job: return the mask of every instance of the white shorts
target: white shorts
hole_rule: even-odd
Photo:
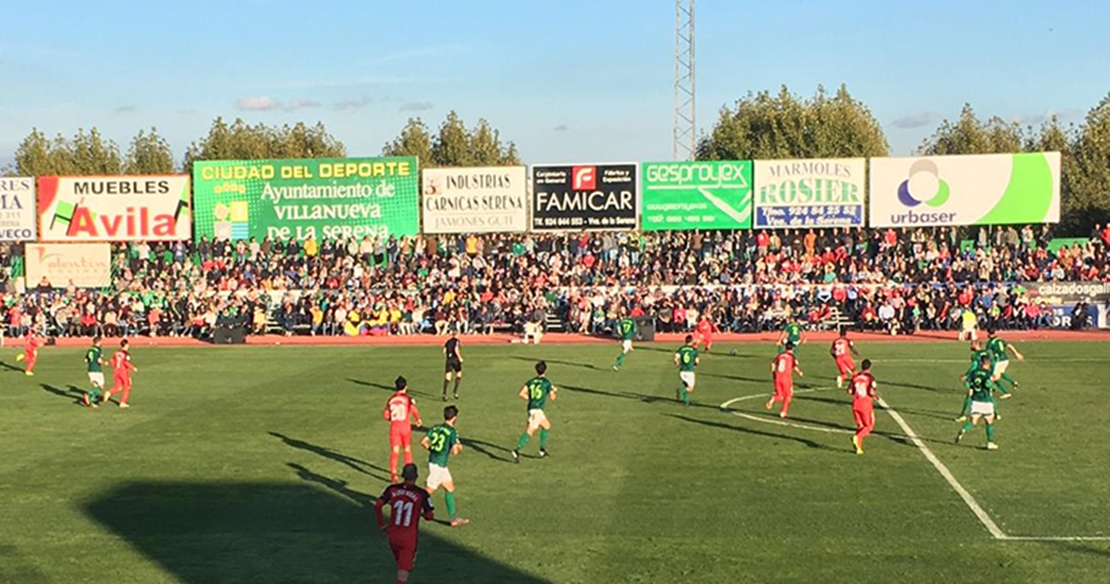
[[[1001,360],[995,362],[993,368],[993,376],[998,377],[1005,373],[1007,369],[1009,364],[1009,360]]]
[[[104,387],[104,377],[103,372],[93,372],[89,371],[88,374],[88,378],[91,383],[100,387]]]
[[[679,374],[680,378],[686,387],[695,387],[695,372],[691,371],[680,371]]]
[[[533,409],[528,411],[528,427],[533,430],[540,428],[547,419],[544,410],[540,409]]]
[[[993,417],[995,414],[994,404],[989,402],[972,401],[971,409],[970,411],[972,416]]]
[[[622,350],[627,353],[633,350],[632,340],[622,340]]]
[[[429,472],[426,483],[427,489],[434,490],[447,483],[453,483],[452,475],[447,467],[442,467],[429,462]]]

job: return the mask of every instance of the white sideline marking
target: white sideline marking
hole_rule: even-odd
[[[768,394],[755,394],[753,395],[745,396],[732,399],[725,402],[720,405],[720,409],[728,411],[734,415],[742,418],[758,422],[794,428],[838,434],[854,434],[854,432],[845,429],[824,427],[792,422],[785,420],[757,416],[731,409],[730,406],[738,402],[771,396]],[[833,389],[831,388],[823,387],[821,388],[800,389],[795,391],[795,394],[807,393]]]
[[[991,518],[975,499],[957,480],[949,470],[932,452],[928,447],[916,434],[900,414],[891,408],[881,397],[878,402],[901,428],[906,435],[921,451],[926,458],[958,494],[995,539],[1006,539],[1006,535]]]
[[[1075,542],[1093,542],[1110,541],[1110,536],[1026,536],[1008,535],[1001,529],[975,499],[958,481],[947,467],[943,464],[917,435],[900,414],[892,408],[884,399],[880,398],[877,403],[894,419],[905,435],[896,437],[909,439],[922,453],[963,500],[995,540],[1002,541],[1050,542],[1054,541]],[[766,397],[769,394],[755,394],[731,399],[719,405],[721,410],[743,418],[759,422],[828,433],[852,433],[844,430],[814,426],[754,416],[731,409],[731,405],[739,402]],[[795,393],[806,393],[833,389],[829,387],[799,389]]]
[[[942,476],[959,495],[984,526],[996,540],[1015,541],[1110,541],[1110,536],[1015,536],[1007,535],[978,503],[974,497],[963,487],[949,470],[932,452],[928,447],[916,434],[901,415],[881,398],[877,401],[902,429],[906,436],[916,445]]]

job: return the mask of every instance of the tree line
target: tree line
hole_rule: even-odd
[[[345,157],[347,147],[320,123],[273,126],[215,119],[206,136],[190,144],[178,166],[168,142],[153,128],[138,132],[125,151],[95,129],[79,129],[71,139],[60,135],[50,138],[36,128],[18,145],[13,166],[6,173],[25,175],[159,174],[190,171],[195,160]],[[885,132],[868,108],[842,85],[832,95],[820,86],[811,97],[799,96],[784,86],[777,92],[750,93],[733,104],[722,108],[714,124],[701,138],[695,155],[702,160],[858,157],[881,157],[890,154]],[[1062,231],[1084,235],[1094,224],[1110,222],[1110,93],[1077,124],[1064,125],[1055,115],[1037,126],[1025,126],[996,117],[981,119],[967,103],[954,120],[944,119],[916,151],[922,155],[981,154],[1052,150],[1062,152],[1061,203]],[[425,167],[521,165],[521,160],[514,142],[503,140],[499,131],[483,118],[469,128],[455,111],[450,111],[434,133],[421,118],[410,118],[397,136],[382,147],[382,156],[418,156]]]

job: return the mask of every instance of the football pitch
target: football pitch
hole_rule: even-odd
[[[857,457],[849,441],[853,421],[847,395],[835,389],[835,368],[825,343],[804,344],[798,354],[804,371],[787,424],[762,410],[770,385],[771,343],[720,345],[703,356],[693,405],[685,408],[673,401],[678,382],[671,345],[640,344],[619,373],[610,370],[618,345],[464,346],[466,361],[458,427],[466,450],[451,460],[461,514],[473,522],[460,528],[424,523],[413,583],[651,583],[800,582],[1104,583],[1110,580],[1110,436],[1108,429],[1110,364],[1104,343],[1018,342],[1027,359],[1009,367],[1021,386],[1001,407],[996,451],[986,452],[983,430],[977,427],[959,446],[953,443],[962,396],[958,378],[969,362],[965,343],[860,343],[861,354],[873,360],[880,393],[893,413],[876,407],[877,430]],[[4,348],[0,380],[0,583],[393,583],[394,563],[373,518],[373,500],[388,483],[388,424],[380,414],[397,375],[407,376],[427,426],[440,421],[443,360],[439,347],[300,347],[136,348],[132,408],[88,410],[75,404],[85,379],[81,349],[44,350],[35,377],[24,377],[12,360],[18,349]],[[525,404],[516,395],[541,357],[560,393],[547,410],[553,425],[548,458],[539,459],[534,438],[518,466],[509,455],[526,422]],[[415,453],[424,476],[427,454]],[[443,517],[442,493],[433,499]]]

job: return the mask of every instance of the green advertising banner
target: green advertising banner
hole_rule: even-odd
[[[642,171],[642,230],[738,229],[750,228],[752,224],[752,161],[699,161],[695,162],[670,162],[644,163]]]
[[[254,238],[291,239],[361,239],[366,236],[416,235],[419,227],[419,176],[417,159],[413,157],[387,158],[301,159],[244,161],[198,161],[193,165],[195,236],[235,240]]]

